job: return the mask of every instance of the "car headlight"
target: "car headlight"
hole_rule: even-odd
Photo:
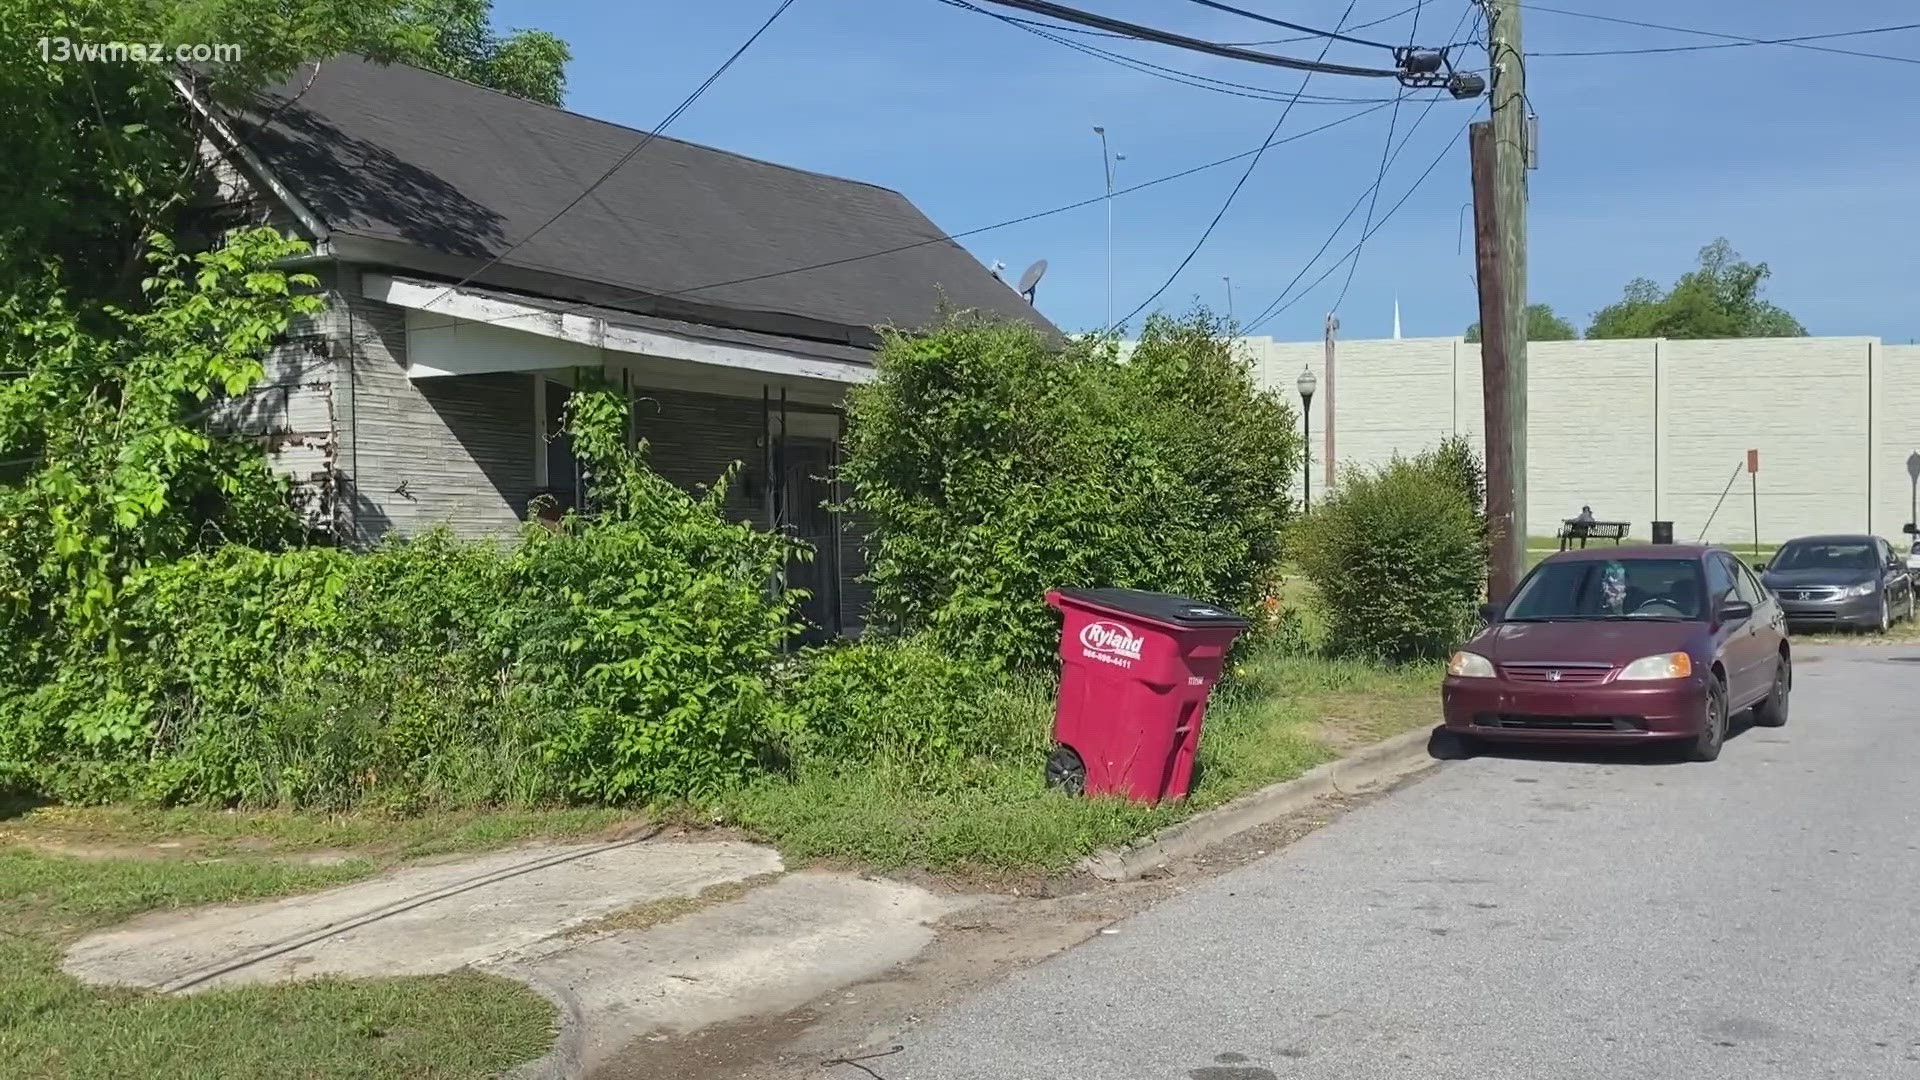
[[[1472,652],[1462,651],[1453,654],[1448,663],[1447,670],[1449,675],[1466,678],[1491,678],[1495,676],[1494,666],[1488,658]]]
[[[1848,588],[1845,595],[1849,597],[1863,597],[1872,595],[1878,591],[1879,587],[1876,582],[1867,581]]]
[[[1690,655],[1683,651],[1640,658],[1627,665],[1616,678],[1621,681],[1635,681],[1677,679],[1692,675],[1693,666]]]

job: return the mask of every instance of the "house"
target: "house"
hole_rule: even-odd
[[[303,68],[249,110],[225,111],[179,85],[211,130],[206,208],[218,223],[269,222],[306,237],[315,249],[302,268],[322,280],[328,306],[273,353],[266,382],[226,417],[267,442],[277,467],[292,475],[313,526],[354,547],[440,525],[468,538],[510,535],[521,527],[537,494],[569,506],[580,498],[580,472],[557,425],[571,389],[591,373],[627,390],[634,438],[646,440],[654,468],[689,489],[712,483],[735,461],[743,466],[724,503],[734,517],[792,531],[816,546],[818,558],[792,567],[791,582],[812,592],[807,613],[814,625],[836,633],[859,623],[861,555],[842,522],[822,508],[842,434],[844,391],[871,376],[879,325],[910,329],[930,324],[941,304],[1045,321],[897,192],[676,140],[636,131],[410,67],[343,56]]]

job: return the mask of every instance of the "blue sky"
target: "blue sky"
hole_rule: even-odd
[[[1530,96],[1541,118],[1541,168],[1532,175],[1531,294],[1581,325],[1637,274],[1670,283],[1716,235],[1775,270],[1768,294],[1818,334],[1866,334],[1902,342],[1920,336],[1920,67],[1774,46],[1666,55],[1531,59]],[[678,137],[899,189],[949,232],[971,229],[1102,194],[1098,123],[1122,155],[1121,187],[1257,147],[1284,106],[1173,84],[1073,51],[988,18],[929,0],[801,0],[668,132]],[[1269,151],[1206,246],[1155,307],[1226,306],[1228,275],[1241,319],[1270,304],[1377,173],[1389,111],[1381,111]],[[614,0],[498,0],[496,23],[553,30],[572,44],[568,107],[634,127],[651,128],[766,18],[775,0],[631,3]],[[1396,294],[1408,336],[1456,334],[1475,318],[1470,229],[1458,250],[1469,175],[1463,137],[1388,224],[1368,241],[1340,313],[1343,338],[1387,336]],[[1245,167],[1237,162],[1114,200],[1113,307],[1123,315],[1155,289],[1191,247]],[[964,239],[982,261],[1004,260],[1012,274],[1043,256],[1051,265],[1039,296],[1041,308],[1066,329],[1096,328],[1106,317],[1105,211],[1098,205]],[[1917,22],[1911,0],[1861,0],[1819,5],[1702,0],[1552,0],[1549,6],[1763,38]],[[1289,33],[1174,0],[1077,0],[1075,6],[1216,40],[1268,39]],[[1528,10],[1524,28],[1528,51],[1708,44],[1708,40]],[[1475,106],[1443,100],[1427,117],[1386,179],[1383,213],[1458,133]],[[1135,42],[1088,41],[1153,63],[1291,93],[1300,75]],[[1285,339],[1312,339],[1346,275],[1343,269],[1259,331]],[[1238,5],[1309,25],[1333,26],[1346,0],[1240,0]],[[1467,10],[1467,0],[1430,0],[1418,39],[1438,44]],[[1837,46],[1920,57],[1920,30],[1829,42]],[[1385,82],[1315,75],[1308,92],[1366,98],[1383,96]],[[1367,106],[1301,104],[1286,121],[1281,138]],[[1350,24],[1407,8],[1413,0],[1358,0]],[[1304,282],[1359,239],[1358,215]],[[1376,51],[1336,44],[1328,59],[1375,65]],[[1410,16],[1360,33],[1405,41]],[[1313,57],[1315,41],[1262,48]],[[1424,105],[1400,108],[1402,134]]]

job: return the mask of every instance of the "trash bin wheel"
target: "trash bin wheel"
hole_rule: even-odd
[[[1046,781],[1048,786],[1059,788],[1068,795],[1077,796],[1084,794],[1086,782],[1086,766],[1080,755],[1071,746],[1059,745],[1053,751],[1046,762]]]

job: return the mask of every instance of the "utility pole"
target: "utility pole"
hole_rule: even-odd
[[[1528,170],[1531,147],[1522,45],[1520,0],[1483,0],[1488,17],[1491,69],[1494,215],[1500,270],[1499,337],[1489,332],[1495,320],[1483,317],[1483,359],[1497,340],[1505,365],[1505,421],[1510,449],[1512,528],[1495,560],[1515,584],[1525,567],[1527,532],[1528,425],[1527,248]]]
[[[1335,485],[1336,467],[1335,443],[1336,415],[1336,335],[1340,324],[1334,312],[1328,312],[1324,326],[1324,352],[1325,398],[1324,410],[1325,428],[1323,462],[1324,474],[1323,491],[1331,493]]]
[[[1479,297],[1485,442],[1485,490],[1489,537],[1488,599],[1501,604],[1509,598],[1523,568],[1511,558],[1515,533],[1525,534],[1515,519],[1512,427],[1508,411],[1510,378],[1506,340],[1503,270],[1497,221],[1493,124],[1483,121],[1471,124],[1469,137],[1475,233],[1475,263]]]
[[[1233,287],[1230,276],[1223,276],[1226,290],[1228,322],[1231,327],[1234,318],[1233,307]]]

